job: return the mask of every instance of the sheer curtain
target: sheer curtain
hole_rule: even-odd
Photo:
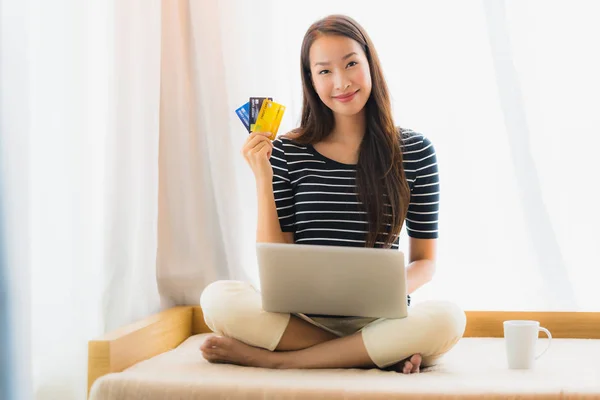
[[[156,245],[157,217],[160,74],[160,1],[134,0],[107,2],[70,0],[48,2],[31,0],[27,2],[2,2],[2,78],[0,95],[2,100],[2,192],[4,211],[2,230],[6,243],[11,301],[15,372],[15,399],[81,399],[87,396],[87,341],[107,331],[139,319],[160,309],[156,278]]]
[[[244,201],[250,198],[239,181],[248,178],[236,176],[240,156],[234,149],[241,146],[243,136],[235,135],[228,117],[234,95],[230,93],[232,76],[230,67],[239,74],[238,66],[231,66],[222,57],[228,49],[221,36],[224,21],[217,19],[220,2],[214,1],[191,2],[162,0],[162,59],[160,113],[160,172],[157,277],[162,302],[166,306],[181,304],[199,304],[200,293],[206,285],[217,279],[235,279],[248,280],[252,270],[252,216],[244,213]]]
[[[27,11],[28,5],[23,2],[1,0],[0,5],[0,211],[0,262],[2,269],[2,285],[1,292],[4,309],[1,317],[6,325],[1,326],[5,340],[0,361],[4,366],[5,379],[1,394],[8,399],[32,399],[31,375],[30,322],[31,308],[30,289],[29,214],[30,196],[28,177],[29,172],[28,131],[30,125],[28,104],[29,94],[27,45],[29,38]]]

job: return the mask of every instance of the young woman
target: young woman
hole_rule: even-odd
[[[398,248],[401,228],[406,222],[409,244],[409,261],[407,272],[409,294],[431,280],[435,271],[439,190],[438,168],[433,144],[425,137],[412,131],[397,128],[393,122],[388,90],[373,43],[359,24],[347,16],[333,15],[316,22],[306,32],[301,51],[301,65],[304,96],[300,128],[271,142],[268,133],[253,132],[241,150],[255,176],[258,198],[257,242],[288,243],[389,248]],[[409,307],[408,318],[394,319],[299,315],[266,312],[261,309],[261,295],[248,283],[236,281],[217,281],[207,287],[200,298],[206,324],[217,334],[208,338],[201,347],[203,355],[209,362],[221,362],[269,368],[363,368],[376,367],[406,373],[418,373],[421,367],[431,365],[454,346],[463,335],[466,322],[465,314],[452,302],[430,301]]]

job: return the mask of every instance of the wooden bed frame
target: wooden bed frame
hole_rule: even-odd
[[[90,341],[88,345],[88,394],[93,383],[102,376],[110,373],[119,372],[139,362],[175,348],[191,335],[212,332],[204,322],[202,310],[199,306],[182,306],[168,309]],[[467,311],[467,324],[464,337],[503,337],[503,321],[513,319],[540,320],[540,324],[550,330],[554,338],[579,338],[600,339],[600,312],[526,312],[504,311]]]

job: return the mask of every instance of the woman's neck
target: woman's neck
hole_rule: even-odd
[[[334,116],[335,121],[333,130],[327,139],[327,141],[341,144],[353,147],[359,147],[365,133],[366,127],[366,115],[364,110],[359,113],[351,116],[335,115]]]

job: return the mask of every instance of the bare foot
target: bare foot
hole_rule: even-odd
[[[232,338],[221,336],[211,336],[204,341],[200,348],[205,359],[212,363],[225,363],[248,366],[267,368],[278,368],[278,364],[275,359],[276,355],[274,353],[267,350],[251,346]]]
[[[251,346],[232,338],[214,335],[207,338],[200,347],[204,358],[211,363],[225,363],[246,366],[275,369],[280,368],[285,368],[278,352],[273,352],[263,349]],[[385,369],[407,374],[420,372],[420,367],[422,360],[421,354],[415,354],[410,357]]]
[[[422,360],[421,354],[415,354],[410,357],[388,368],[390,370],[406,374],[419,373]]]

